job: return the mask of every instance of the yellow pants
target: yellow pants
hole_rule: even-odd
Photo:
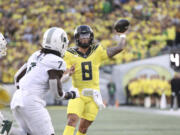
[[[81,118],[83,118],[90,121],[94,121],[98,113],[98,108],[94,101],[92,97],[79,96],[81,97],[79,98],[77,98],[69,100],[67,111],[67,114],[75,114],[79,116]]]

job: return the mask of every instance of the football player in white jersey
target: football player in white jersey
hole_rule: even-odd
[[[15,92],[15,93],[11,102],[11,108],[14,116],[18,124],[22,129],[21,135],[54,135],[54,128],[53,128],[50,116],[46,108],[45,109],[46,104],[44,98],[44,97],[49,89],[54,93],[57,99],[71,99],[79,97],[78,89],[73,88],[68,92],[63,92],[61,82],[61,78],[63,74],[66,69],[66,63],[62,58],[68,46],[68,38],[66,33],[62,28],[52,27],[45,32],[43,37],[42,48],[41,50],[36,52],[29,58],[27,63],[19,70],[15,77],[16,81],[16,86],[20,88]]]
[[[5,120],[5,119],[1,112],[0,113],[0,134],[7,134],[9,131],[11,127],[12,123],[11,121]],[[0,58],[1,58],[6,55],[6,54],[7,46],[6,48],[7,42],[4,37],[2,33],[0,33]],[[4,106],[4,102],[5,103],[9,102],[10,98],[10,97],[6,90],[4,90],[0,85],[0,106]]]

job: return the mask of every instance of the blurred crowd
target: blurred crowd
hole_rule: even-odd
[[[160,107],[160,104],[162,104],[162,102],[166,102],[167,105],[169,105],[169,107],[175,109],[180,108],[180,82],[179,84],[180,78],[180,73],[177,72],[172,79],[168,80],[165,77],[165,76],[154,75],[148,76],[145,74],[138,77],[135,77],[131,79],[128,83],[125,88],[126,92],[126,104],[129,105],[134,105],[147,106],[145,105],[147,102],[147,98],[149,98],[149,107]],[[166,101],[163,101],[163,96],[164,96]]]
[[[162,95],[164,93],[168,100],[169,98],[170,100],[172,91],[171,88],[171,84],[167,81],[163,75],[162,77],[158,75],[153,75],[149,77],[147,75],[143,75],[139,77],[136,77],[130,80],[126,87],[127,100],[127,104],[135,104],[144,105],[144,101],[145,97],[152,97],[150,98],[155,99],[160,100]],[[154,101],[152,104],[155,104],[155,100]]]
[[[39,49],[42,41],[43,32],[50,27],[55,26],[64,28],[67,32],[70,40],[70,46],[74,46],[74,40],[73,35],[75,27],[82,24],[90,25],[93,28],[96,42],[100,42],[105,47],[113,46],[117,44],[118,38],[115,34],[113,27],[114,22],[124,17],[130,21],[131,25],[127,35],[127,43],[128,45],[125,51],[104,63],[105,64],[118,64],[154,56],[159,55],[164,50],[168,50],[169,46],[179,45],[180,23],[180,0],[105,0],[41,0],[0,0],[0,30],[5,36],[8,42],[8,54],[4,60],[0,62],[0,82],[9,83],[13,83],[13,77],[18,68],[20,67],[35,50]]]
[[[138,78],[133,78],[128,85],[129,85],[128,88],[131,96],[134,96],[141,95],[141,94],[145,96],[154,95],[152,94],[156,95],[161,96],[163,92],[167,96],[171,96],[171,87],[169,83],[165,78],[164,76],[162,77],[161,77],[158,75],[154,75],[149,78],[145,75],[144,75]]]

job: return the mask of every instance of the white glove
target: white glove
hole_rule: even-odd
[[[75,99],[76,98],[79,98],[80,96],[79,92],[77,88],[71,87],[69,91],[72,92],[70,91],[74,91],[76,95]]]
[[[93,97],[94,101],[100,110],[104,109],[105,108],[105,104],[104,106],[102,98],[100,91],[94,90],[93,95]]]

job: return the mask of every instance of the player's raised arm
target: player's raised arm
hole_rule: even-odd
[[[126,35],[124,33],[128,30],[129,22],[129,21],[125,19],[120,19],[122,20],[119,20],[115,23],[114,28],[116,31],[116,32],[121,33],[119,42],[117,46],[109,48],[107,48],[107,53],[110,58],[122,51],[125,47],[126,45]]]
[[[122,35],[120,35],[120,41],[117,46],[109,48],[107,48],[107,53],[110,58],[122,51],[125,47],[126,45],[126,35],[124,34]]]

